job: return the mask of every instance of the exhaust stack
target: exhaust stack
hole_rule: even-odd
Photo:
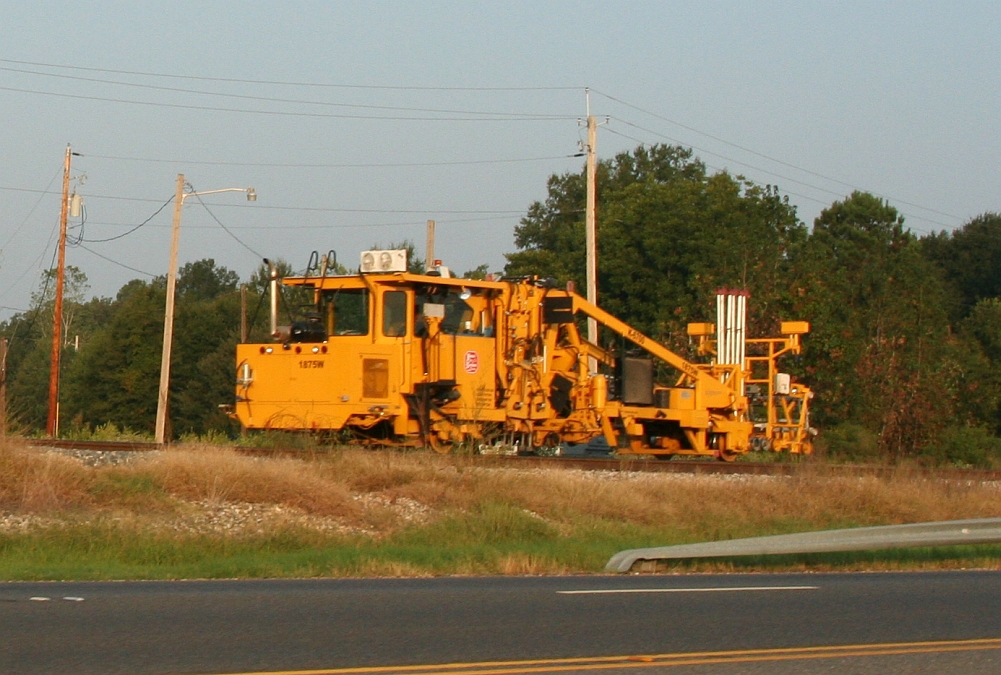
[[[722,289],[716,294],[717,310],[717,321],[716,325],[717,341],[717,363],[724,365],[740,365],[743,369],[746,352],[746,312],[748,292],[739,290]]]
[[[269,270],[270,311],[270,322],[269,327],[270,335],[274,338],[278,337],[278,328],[277,324],[278,312],[278,290],[277,286],[278,280],[276,264],[265,258],[264,261],[268,266]]]

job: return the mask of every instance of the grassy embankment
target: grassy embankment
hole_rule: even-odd
[[[620,549],[831,528],[1001,515],[1001,490],[997,486],[928,480],[904,469],[888,478],[829,476],[821,463],[794,478],[727,479],[711,476],[597,474],[560,470],[515,471],[472,467],[467,458],[415,453],[346,449],[300,459],[260,459],[213,447],[187,445],[125,465],[89,467],[67,457],[30,450],[11,442],[0,450],[0,579],[88,579],[396,575],[593,573],[601,571],[609,556]],[[898,569],[1001,566],[1001,546],[968,547],[689,562],[672,566],[678,571],[722,571],[796,569]]]

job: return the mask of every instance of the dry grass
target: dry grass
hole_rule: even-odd
[[[29,512],[50,512],[90,502],[87,492],[88,470],[73,459],[52,454],[37,454],[11,440],[0,447],[0,507]]]
[[[112,523],[132,531],[164,532],[165,524],[186,522],[173,530],[180,534],[261,536],[272,531],[280,538],[284,527],[313,532],[294,541],[312,551],[347,545],[340,563],[310,558],[295,562],[294,573],[414,576],[445,571],[452,573],[546,574],[599,569],[611,546],[654,540],[642,545],[667,544],[829,528],[1001,516],[1001,485],[937,480],[903,469],[890,477],[829,475],[821,464],[793,477],[765,477],[591,472],[557,469],[519,470],[476,467],[467,458],[418,453],[349,449],[302,459],[250,457],[217,447],[185,445],[123,465],[90,467],[68,457],[10,442],[0,448],[0,517],[19,527],[0,528],[0,534],[24,531],[25,518],[35,517],[42,531],[56,523]],[[963,566],[971,561],[870,559],[857,557],[840,562],[820,561],[810,567],[882,569]],[[702,561],[679,568],[703,571],[734,571],[733,562]],[[222,527],[208,521],[226,512],[247,526]],[[394,550],[386,558],[368,555],[381,542]],[[553,554],[560,541],[572,544],[570,554]],[[345,533],[357,537],[345,544]],[[991,566],[989,558],[976,566]]]
[[[187,502],[274,504],[361,525],[379,524],[391,530],[397,524],[386,509],[397,502],[418,503],[437,513],[463,512],[485,503],[505,503],[525,509],[551,523],[571,523],[587,518],[644,526],[670,525],[686,533],[704,538],[774,530],[789,522],[816,528],[846,525],[869,525],[1001,516],[1001,488],[994,484],[946,482],[903,470],[889,477],[826,475],[822,467],[793,477],[767,477],[589,472],[548,469],[519,470],[475,468],[465,458],[390,451],[348,450],[308,460],[246,457],[232,450],[206,446],[181,446],[143,461],[117,466],[87,467],[69,457],[39,451],[10,442],[0,449],[0,507],[9,513],[50,513],[66,510],[89,512],[129,509],[170,510],[165,504]],[[378,500],[359,498],[378,494]]]
[[[243,456],[230,449],[183,447],[166,453],[151,461],[118,470],[127,475],[148,476],[168,493],[189,500],[230,501],[253,503],[281,504],[319,515],[354,516],[358,510],[352,503],[349,488],[331,472],[330,467],[320,463],[309,463],[288,459],[263,459]]]

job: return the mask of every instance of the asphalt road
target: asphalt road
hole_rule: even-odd
[[[394,666],[389,672],[500,674],[510,672],[820,673],[949,672],[1001,674],[1001,572],[940,573],[502,578],[67,583],[0,583],[0,672],[12,675],[47,673],[73,674],[240,673],[357,667]],[[417,664],[436,666],[419,669],[396,667]]]

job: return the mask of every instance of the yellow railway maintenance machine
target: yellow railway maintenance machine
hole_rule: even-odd
[[[407,273],[404,251],[366,251],[359,275],[284,278],[284,286],[312,289],[313,307],[304,320],[276,330],[273,344],[238,344],[235,416],[248,429],[352,431],[358,438],[382,444],[428,446],[441,453],[460,445],[481,452],[555,454],[565,444],[586,443],[601,435],[618,455],[713,456],[727,461],[750,449],[810,453],[812,432],[807,421],[810,390],[777,370],[777,358],[800,352],[800,335],[810,330],[806,322],[783,322],[782,337],[748,340],[744,336],[746,293],[722,291],[717,298],[717,324],[689,324],[689,331],[709,363],[692,363],[575,294],[534,278],[496,281],[452,278],[443,266],[423,276]],[[586,341],[578,331],[578,320],[586,315],[620,337],[620,347],[609,351]],[[655,382],[656,372],[670,373],[670,385]],[[272,327],[277,304],[272,298]]]

